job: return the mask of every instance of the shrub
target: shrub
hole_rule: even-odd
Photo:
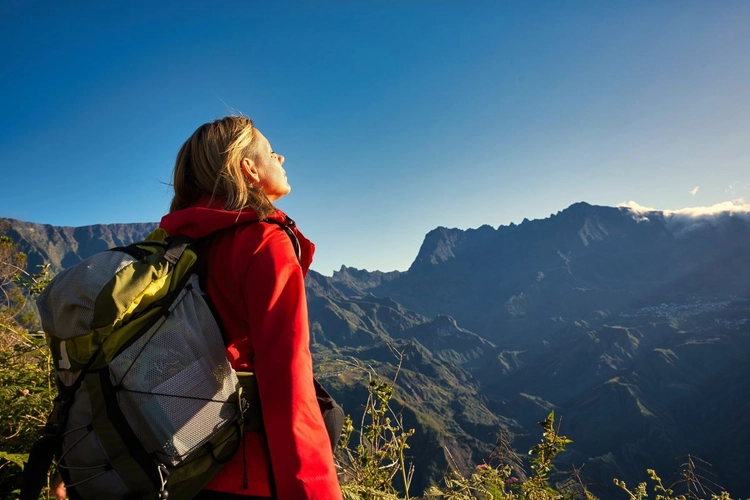
[[[24,270],[26,259],[24,254],[18,252],[11,239],[0,235],[0,364],[3,368],[0,372],[0,415],[4,416],[0,430],[0,499],[17,497],[20,484],[20,473],[33,443],[42,436],[47,415],[51,410],[56,391],[51,375],[52,366],[49,352],[42,338],[30,334],[27,327],[33,325],[33,314],[28,306],[28,299],[41,291],[49,279],[45,268],[35,275],[31,275]]]

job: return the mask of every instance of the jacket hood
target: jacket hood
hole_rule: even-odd
[[[160,227],[164,228],[169,234],[180,234],[195,239],[207,236],[214,232],[222,230],[235,225],[258,220],[257,214],[251,208],[241,212],[230,211],[204,206],[193,206],[167,214],[161,220]],[[267,217],[283,223],[287,218],[283,212],[278,211]]]
[[[171,235],[179,234],[194,239],[202,238],[216,232],[236,225],[259,220],[255,211],[251,209],[246,209],[240,212],[224,210],[218,207],[223,206],[223,202],[219,200],[210,201],[201,199],[196,205],[167,214],[161,218],[160,226]],[[314,244],[307,239],[298,229],[293,221],[282,211],[277,209],[274,213],[266,217],[265,220],[273,220],[286,226],[294,232],[300,244],[300,263],[305,273],[311,264],[315,248]]]

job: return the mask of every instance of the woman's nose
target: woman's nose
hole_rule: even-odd
[[[277,155],[278,157],[279,163],[283,165],[284,161],[285,161],[285,157],[283,155],[279,154]]]

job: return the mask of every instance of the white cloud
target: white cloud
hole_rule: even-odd
[[[743,198],[740,199],[718,203],[711,206],[703,207],[692,207],[675,210],[666,210],[663,212],[665,216],[680,216],[696,218],[716,216],[723,214],[750,214],[750,204],[746,204]]]
[[[667,217],[676,216],[699,218],[700,217],[714,216],[727,213],[734,214],[750,214],[750,204],[747,204],[743,198],[719,203],[709,206],[690,207],[674,210],[660,210],[653,208],[643,206],[634,201],[630,201],[618,204],[617,208],[627,208],[632,212],[639,215],[644,215],[650,212],[655,212],[660,213]]]
[[[695,196],[699,190],[699,186],[695,186],[690,192],[691,195]]]
[[[631,201],[621,203],[617,205],[618,208],[622,208],[629,209],[635,220],[639,222],[646,222],[650,219],[646,216],[648,213],[661,212],[654,208],[647,207],[640,205],[636,202],[631,200]]]
[[[616,206],[619,208],[629,208],[632,212],[636,213],[641,214],[649,212],[660,212],[660,210],[653,208],[643,206],[634,201],[630,201],[621,203]]]
[[[735,200],[722,202],[709,206],[690,207],[674,210],[660,210],[642,206],[633,201],[618,204],[618,207],[630,210],[635,220],[639,222],[648,221],[648,215],[657,216],[661,215],[668,229],[674,232],[676,236],[681,236],[707,225],[715,225],[728,216],[738,216],[750,219],[750,204],[745,203],[744,199],[740,198]]]

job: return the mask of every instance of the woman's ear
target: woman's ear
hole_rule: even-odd
[[[244,174],[247,178],[255,184],[259,184],[260,180],[259,172],[255,164],[251,159],[246,157],[242,159],[241,163],[241,167]]]

